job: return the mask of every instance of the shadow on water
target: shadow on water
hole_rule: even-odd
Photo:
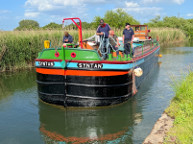
[[[84,143],[93,143],[97,142],[102,143],[127,143],[132,144],[133,130],[133,126],[134,126],[141,122],[142,118],[142,112],[143,101],[137,102],[136,98],[132,96],[126,103],[111,107],[97,108],[89,109],[67,108],[67,109],[55,107],[52,106],[39,101],[39,113],[40,127],[40,131],[45,142],[46,143],[56,143],[58,142],[79,144]],[[155,80],[158,74],[159,70],[158,64],[156,64],[151,72],[143,83],[139,92],[138,97],[148,91],[152,84]]]
[[[34,70],[30,70],[26,71],[26,70],[24,71],[18,72],[14,73],[16,72],[1,73],[0,76],[0,101],[7,98],[12,95],[15,91],[23,91],[36,85],[35,79],[36,81],[36,76]]]
[[[193,47],[193,41],[186,41],[188,42],[181,43],[177,43],[173,44],[172,42],[172,44],[170,43],[163,45],[161,45],[161,51],[159,51],[163,54],[172,54],[179,55],[183,55],[191,53],[193,53],[193,51],[189,50],[185,50],[185,48],[180,50],[176,48],[189,47]]]

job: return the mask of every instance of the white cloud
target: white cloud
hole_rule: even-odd
[[[173,2],[179,4],[180,6],[183,2],[184,3],[185,0],[172,0]]]
[[[159,7],[146,7],[142,6],[137,3],[131,2],[125,2],[126,7],[123,9],[127,12],[129,12],[135,14],[135,13],[138,14],[143,14],[143,16],[150,15],[159,15],[159,12],[163,9]]]
[[[46,11],[57,10],[59,7],[59,9],[64,8],[70,8],[70,6],[79,6],[90,3],[101,3],[99,4],[107,2],[106,0],[91,0],[93,1],[87,0],[40,0],[42,1],[38,0],[28,0],[25,2],[25,6],[28,8],[33,9],[37,9],[39,11]]]
[[[128,7],[139,7],[139,4],[134,2],[125,2],[127,8]]]
[[[38,17],[40,13],[38,12],[32,12],[28,11],[26,12],[25,12],[24,16],[27,18],[34,18]]]
[[[100,15],[101,17],[104,13],[106,11],[104,10],[109,8],[110,7],[115,7],[115,9],[119,8],[123,8],[127,13],[133,16],[136,20],[141,20],[139,21],[144,22],[146,20],[151,19],[157,15],[163,15],[162,10],[162,8],[153,6],[150,6],[146,5],[149,3],[158,2],[166,2],[166,0],[113,0],[26,0],[25,5],[25,17],[35,18],[41,20],[39,21],[43,21],[44,18],[44,23],[55,22],[60,22],[59,18],[60,19],[62,20],[62,18],[67,17],[79,17],[84,21],[90,21],[96,15]],[[170,2],[178,1],[178,3],[183,1],[185,0],[171,0]],[[144,3],[143,2],[144,2],[148,3],[146,4]]]
[[[155,3],[165,1],[163,0],[142,0],[143,3]]]
[[[193,17],[193,13],[190,13],[186,15],[189,17]]]
[[[142,0],[143,3],[148,3],[146,4],[150,3],[154,3],[163,2],[165,2],[163,3],[168,2],[168,0]],[[175,3],[181,5],[183,3],[184,3],[185,0],[171,0],[172,3]]]

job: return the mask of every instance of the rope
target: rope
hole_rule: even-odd
[[[108,54],[109,41],[106,41],[106,52],[103,52],[105,39],[105,33],[102,34],[104,35],[100,37],[100,43],[98,51],[100,51],[101,54],[104,55]]]
[[[132,89],[132,94],[135,95],[138,91],[136,85],[135,78],[136,80],[135,76],[136,77],[134,73],[134,69],[136,68],[133,68],[132,73],[132,84],[133,82]],[[136,61],[137,60],[133,59],[133,63],[136,63]]]

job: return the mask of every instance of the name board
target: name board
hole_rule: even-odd
[[[97,69],[102,69],[103,68],[103,64],[93,63],[79,63],[76,65],[80,68],[84,68]]]
[[[39,64],[39,66],[43,66],[52,67],[55,65],[54,62],[42,61],[38,62]]]

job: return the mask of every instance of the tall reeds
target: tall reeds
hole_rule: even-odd
[[[177,43],[186,41],[186,37],[185,33],[181,30],[180,29],[168,28],[152,28],[150,34],[151,37],[152,35],[152,38],[157,38],[157,36],[158,36],[160,44],[164,44],[163,45],[167,43]]]
[[[44,40],[51,40],[52,46],[53,47],[62,47],[63,31],[57,30],[50,30],[52,31],[47,30],[43,30],[41,31],[20,31],[0,32],[0,71],[8,70],[25,68],[26,67],[30,67],[34,65],[34,61],[37,56],[37,53],[41,51],[43,49],[44,45]],[[185,40],[185,34],[180,30],[176,29],[172,29],[166,28],[168,29],[152,29],[151,33],[152,37],[156,37],[158,34],[161,43],[177,42]],[[96,30],[83,30],[83,39],[85,39],[95,34]],[[76,30],[70,30],[69,32],[73,37],[75,42],[79,41],[78,40],[78,31]],[[122,30],[116,29],[115,28],[115,32],[118,36],[122,36]]]

